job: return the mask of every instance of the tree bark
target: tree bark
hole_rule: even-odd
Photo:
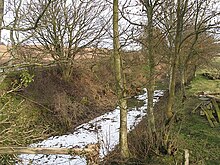
[[[115,76],[117,93],[118,101],[120,109],[120,134],[119,132],[120,151],[122,158],[128,158],[130,154],[129,151],[128,147],[127,134],[127,102],[126,97],[125,82],[122,70],[123,70],[122,65],[122,61],[119,49],[120,49],[119,37],[118,18],[118,0],[113,0],[113,40],[114,52],[113,56],[114,58],[114,62]]]
[[[40,148],[34,147],[36,148],[28,147],[0,147],[0,154],[48,154],[55,154],[70,155],[74,155],[85,156],[87,160],[87,164],[90,165],[98,165],[99,163],[99,145],[97,144],[90,144],[92,145],[88,145],[87,148]]]
[[[186,93],[185,88],[187,82],[186,75],[187,66],[182,66],[182,64],[179,65],[181,65],[180,68],[180,77],[181,91],[182,97],[181,95],[182,98],[182,100],[183,102],[186,97]]]
[[[155,119],[153,109],[153,99],[154,95],[155,79],[155,61],[153,43],[153,6],[151,6],[149,0],[146,5],[147,9],[147,16],[148,20],[147,25],[147,47],[146,56],[148,55],[149,76],[148,85],[148,91],[147,89],[148,97],[148,102],[147,106],[148,116],[149,132],[152,137],[156,134]]]
[[[66,63],[62,63],[61,65],[62,73],[62,77],[64,81],[69,82],[71,79],[73,72],[73,63],[72,62],[68,62]]]
[[[0,29],[2,26],[3,21],[4,9],[4,0],[0,0]],[[0,45],[2,41],[2,30],[0,30]]]
[[[182,0],[178,0],[177,3],[177,12],[176,10],[177,16],[177,21],[175,38],[174,49],[174,53],[171,54],[171,67],[170,76],[169,91],[169,95],[167,104],[166,115],[169,121],[173,116],[173,112],[172,108],[173,108],[175,94],[176,78],[178,62],[180,54],[180,47],[183,30],[183,19],[185,12],[187,6],[188,0],[185,1],[185,2]],[[181,5],[184,3],[184,6]]]

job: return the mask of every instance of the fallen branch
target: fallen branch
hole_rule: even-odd
[[[97,144],[91,144],[93,145],[89,145],[85,148],[48,148],[30,147],[0,147],[0,154],[55,154],[70,155],[74,155],[85,156],[87,159],[87,164],[90,165],[94,165],[98,164],[99,158],[99,145]]]
[[[212,102],[212,103],[215,109],[215,113],[216,112],[219,123],[220,123],[220,110],[218,105],[215,99],[213,97]]]
[[[218,92],[214,92],[216,93],[209,92],[211,93],[204,93],[207,95],[220,95],[220,93]]]
[[[192,113],[195,113],[198,108],[200,108],[203,103],[204,102],[200,102],[192,111]]]
[[[90,148],[82,148],[84,149],[78,148],[43,148],[21,147],[0,147],[0,154],[53,154],[74,155],[86,155],[91,152],[94,152],[94,150]]]
[[[218,123],[212,113],[212,110],[202,108],[204,113],[205,113],[205,114],[210,125],[212,127],[218,126]]]
[[[214,99],[218,102],[220,102],[220,98],[209,94],[208,94],[205,96],[211,99]]]

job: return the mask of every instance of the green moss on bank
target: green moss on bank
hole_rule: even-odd
[[[201,165],[215,165],[219,164],[220,160],[220,127],[211,128],[208,121],[205,116],[201,116],[199,110],[196,111],[196,113],[192,113],[192,110],[202,101],[196,97],[200,92],[215,93],[220,93],[220,80],[210,80],[201,74],[208,72],[212,73],[216,71],[214,68],[214,70],[205,68],[207,69],[203,69],[199,70],[195,79],[191,83],[187,92],[188,97],[186,101],[182,106],[182,111],[184,115],[183,121],[176,125],[181,127],[181,129],[178,138],[179,147],[182,149],[188,149],[190,152],[190,164]],[[216,65],[217,61],[212,62]],[[220,60],[219,63],[220,65]]]
[[[192,95],[197,93],[198,92],[203,92],[220,93],[220,80],[211,80],[203,76],[201,72],[200,72],[191,83],[187,92],[188,92],[188,95]]]

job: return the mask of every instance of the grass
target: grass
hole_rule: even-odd
[[[203,92],[201,91],[208,92],[214,92],[219,93],[220,91],[220,80],[211,80],[202,75],[204,73],[215,73],[219,74],[220,72],[220,57],[217,57],[211,62],[210,66],[207,66],[199,69],[196,73],[196,77],[191,83],[189,87],[190,87],[188,91],[187,90],[189,96],[190,95],[197,93],[195,92]]]
[[[5,92],[14,89],[11,87],[15,80],[16,80],[17,74],[11,73],[0,85],[0,130],[1,134],[0,139],[0,146],[15,145],[20,146],[24,146],[31,143],[41,140],[51,135],[56,133],[55,126],[50,125],[52,122],[46,116],[46,110],[41,107],[35,105],[28,100],[16,94],[16,92],[12,92],[8,94],[4,94]]]
[[[184,114],[184,118],[179,126],[181,125],[181,130],[179,134],[178,139],[179,148],[186,149],[190,149],[190,164],[201,165],[220,165],[220,127],[211,128],[205,116],[199,116],[199,111],[193,114],[192,111],[201,101],[195,96],[196,93],[204,91],[205,92],[215,92],[220,93],[220,80],[211,80],[203,76],[202,73],[206,72],[210,72],[212,73],[217,71],[215,66],[220,66],[220,58],[214,60],[212,65],[215,69],[209,69],[205,68],[199,70],[195,79],[191,83],[187,92],[188,98],[184,104],[182,108],[182,113]]]
[[[220,57],[216,57],[213,61],[212,63],[217,70],[219,70],[220,68],[220,64],[219,66],[220,62]]]
[[[191,112],[196,105],[199,101],[198,99],[194,97],[190,97],[185,104],[184,109],[185,118],[184,119],[181,124],[181,129],[180,133],[178,137],[180,148],[184,149],[188,149],[192,152],[190,152],[190,156],[191,164],[199,164],[203,165],[208,164],[213,164],[216,162],[220,162],[220,133],[219,135],[220,128],[211,128],[206,118],[202,116],[199,115],[199,113],[193,114]]]
[[[176,95],[175,105],[174,109],[177,113],[177,117],[178,121],[176,121],[172,130],[170,141],[174,144],[177,149],[177,153],[173,156],[158,154],[160,155],[155,154],[147,153],[145,147],[148,142],[145,136],[145,129],[146,123],[142,122],[136,128],[129,136],[130,148],[135,158],[126,164],[138,164],[161,165],[168,165],[183,164],[184,149],[188,149],[190,153],[190,165],[220,165],[220,127],[211,128],[205,116],[200,116],[199,110],[192,114],[193,109],[201,102],[196,95],[200,92],[220,92],[220,80],[210,80],[203,76],[202,73],[207,72],[216,72],[216,69],[211,69],[203,68],[198,71],[195,79],[191,83],[187,89],[187,100],[183,103],[180,95]],[[159,112],[164,111],[166,102],[166,97],[162,100],[158,104],[159,109],[155,109]],[[220,66],[220,59],[213,61],[216,66]],[[160,119],[158,119],[159,113],[156,113],[156,119],[159,124]],[[118,159],[112,158],[116,161]]]
[[[192,95],[198,92],[203,92],[201,91],[208,92],[214,92],[219,93],[220,91],[220,80],[212,80],[208,79],[202,75],[201,71],[199,74],[197,74],[196,78],[192,81],[189,89],[187,92],[188,92],[188,95]]]
[[[187,89],[187,98],[183,105],[181,101],[181,97],[177,95],[175,103],[175,111],[177,112],[177,116],[180,120],[175,123],[173,131],[174,140],[177,141],[177,145],[178,151],[175,156],[154,156],[147,164],[154,165],[164,165],[183,164],[183,153],[184,149],[188,149],[190,152],[190,165],[220,165],[220,127],[211,128],[208,121],[205,116],[200,116],[198,109],[195,114],[191,111],[201,102],[196,95],[200,92],[215,92],[220,93],[220,80],[211,80],[207,78],[202,75],[203,73],[208,72],[213,73],[220,68],[220,58],[213,60],[211,69],[205,68],[200,69],[197,73],[196,77],[191,83]]]

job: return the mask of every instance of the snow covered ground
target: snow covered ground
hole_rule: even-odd
[[[32,143],[31,147],[40,147],[67,148],[78,147],[82,148],[89,144],[99,142],[101,145],[100,153],[100,157],[103,157],[116,146],[119,142],[119,137],[120,115],[120,111],[118,107],[113,111],[107,113],[77,127],[72,134],[51,137],[39,143],[33,144]],[[30,164],[37,165],[85,165],[86,161],[84,157],[65,155],[46,155],[40,154],[36,155],[32,154],[23,154],[18,156],[22,161],[22,163],[18,163],[18,165],[24,165]],[[146,97],[147,99],[146,89],[144,89],[145,93],[142,95],[137,96],[137,99],[145,103],[143,107],[129,109],[128,114],[128,131],[132,130],[142,119],[146,114],[147,104]],[[162,95],[163,95],[163,91],[157,90],[154,95],[154,102],[157,102]]]

